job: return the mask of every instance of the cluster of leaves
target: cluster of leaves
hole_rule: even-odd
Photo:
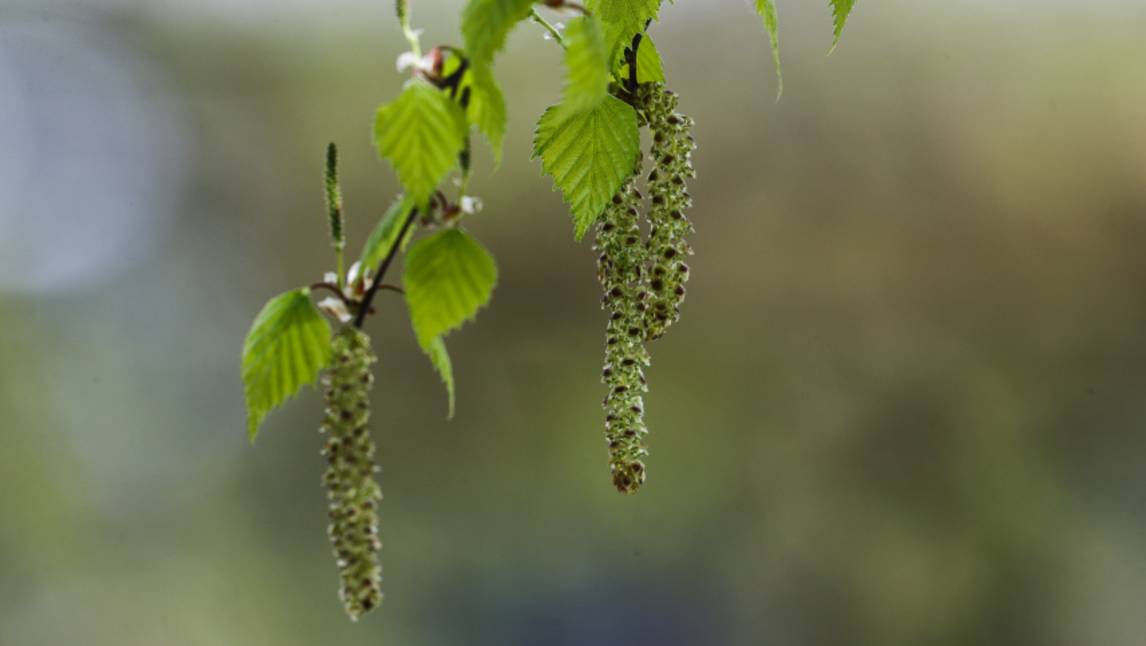
[[[460,226],[465,216],[474,212],[475,199],[461,194],[455,205],[437,189],[454,170],[467,174],[462,161],[467,155],[469,122],[465,108],[455,98],[458,90],[435,86],[442,76],[416,76],[407,82],[399,98],[379,108],[375,122],[375,142],[380,155],[391,162],[405,190],[375,226],[350,272],[327,275],[325,282],[287,292],[268,303],[252,327],[243,349],[243,376],[248,409],[248,434],[253,441],[266,414],[296,394],[303,385],[315,383],[330,361],[331,327],[309,295],[319,287],[338,293],[338,299],[325,306],[342,324],[360,327],[371,305],[366,299],[398,252],[407,251],[402,283],[414,334],[448,389],[450,417],[454,411],[454,380],[444,338],[470,320],[489,302],[497,280],[497,268],[491,253]],[[336,175],[328,169],[327,190],[331,232],[341,267],[342,231],[342,203]],[[411,244],[418,222],[433,232]],[[332,156],[327,169],[335,168]]]
[[[435,192],[451,172],[459,170],[468,178],[469,130],[476,127],[487,139],[499,159],[508,118],[504,98],[493,71],[493,63],[514,27],[536,13],[535,4],[563,7],[564,2],[523,0],[469,0],[462,12],[463,51],[419,69],[396,100],[379,108],[375,121],[375,143],[381,155],[391,162],[406,192],[378,223],[359,257],[359,271],[378,265],[396,243],[404,248],[413,229],[401,226],[415,209],[426,215],[436,210]],[[610,84],[622,83],[632,75],[641,82],[664,82],[662,59],[645,30],[659,15],[661,0],[589,0],[583,13],[569,22],[561,42],[565,49],[566,79],[562,100],[543,114],[535,131],[534,153],[571,208],[576,238],[584,236],[631,173],[640,151],[638,114],[631,104],[609,93]],[[443,337],[473,317],[489,300],[496,281],[496,265],[487,250],[459,226],[460,217],[447,221],[443,230],[411,247],[403,281],[416,337],[449,388],[452,413],[453,379]],[[304,287],[273,298],[258,316],[243,348],[243,377],[249,414],[248,433],[253,440],[266,414],[296,394],[304,384],[313,384],[329,362],[331,331]],[[774,0],[757,0],[756,4],[770,36],[779,69],[778,21]],[[856,0],[830,0],[836,43]],[[339,249],[345,244],[341,230],[341,198],[328,175],[328,202],[337,202],[338,218],[331,217],[332,234]],[[642,37],[633,74],[624,51],[639,33]],[[409,13],[404,2],[399,2],[399,16],[408,34]],[[339,271],[338,284],[345,287],[348,278]],[[403,229],[408,239],[395,240]],[[444,87],[442,81],[459,76]]]
[[[364,280],[372,276],[365,268],[386,260],[388,248],[409,246],[402,281],[412,326],[420,346],[427,354],[447,388],[450,417],[454,411],[454,383],[451,364],[443,338],[473,318],[490,299],[497,280],[496,263],[487,248],[454,223],[408,246],[414,230],[403,226],[403,220],[415,217],[418,211],[412,199],[403,197],[383,216],[364,247],[360,259],[340,282],[347,287],[338,301],[323,301],[324,309],[347,326],[365,304],[354,296],[363,294]],[[242,349],[242,372],[248,412],[248,436],[253,442],[266,415],[296,395],[304,385],[314,385],[322,371],[330,366],[332,327],[310,296],[316,289],[337,287],[333,280],[285,292],[268,302],[254,322]],[[345,314],[337,304],[346,305]]]
[[[380,156],[391,164],[404,190],[374,228],[356,261],[346,270],[343,258],[346,246],[342,196],[338,181],[336,149],[332,145],[327,156],[326,191],[329,231],[336,258],[335,269],[318,282],[276,296],[259,312],[242,348],[242,375],[248,411],[248,435],[253,442],[266,416],[325,373],[329,384],[338,382],[337,340],[359,335],[379,290],[390,289],[404,293],[416,339],[447,387],[450,417],[454,411],[454,378],[444,338],[473,318],[489,301],[498,279],[494,258],[462,226],[467,216],[477,213],[480,202],[466,193],[470,180],[471,130],[483,134],[499,162],[509,114],[494,71],[494,63],[515,26],[531,18],[546,28],[565,50],[565,82],[560,101],[545,111],[535,129],[534,155],[570,207],[576,239],[580,240],[616,201],[623,185],[631,185],[642,154],[640,128],[649,122],[639,109],[638,88],[666,80],[661,57],[646,30],[658,19],[663,0],[587,0],[584,5],[558,0],[468,0],[461,15],[462,48],[443,46],[422,54],[418,32],[411,28],[408,0],[397,0],[397,16],[411,49],[398,63],[411,74],[397,99],[377,109],[373,139]],[[781,72],[775,0],[755,0],[771,40],[777,73]],[[829,0],[834,20],[834,49],[856,0]],[[538,13],[537,6],[576,14],[561,32]],[[397,257],[406,253],[401,289],[382,282]],[[360,590],[353,615],[372,606],[379,597],[370,585]],[[452,200],[442,188],[452,176],[456,178],[457,194]],[[335,294],[318,304],[311,298],[320,289]],[[344,432],[365,432],[365,413],[362,424],[349,424]],[[336,335],[325,313],[341,328]],[[366,406],[369,400],[363,394],[356,405]],[[428,233],[414,241],[420,229]]]

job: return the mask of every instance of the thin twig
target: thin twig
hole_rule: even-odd
[[[411,209],[399,233],[395,239],[388,253],[379,265],[371,286],[365,294],[354,321],[354,326],[359,329],[363,327],[365,320],[371,309],[372,302],[378,290],[382,287],[385,274],[396,257],[407,234],[417,218],[419,211],[416,207]]]
[[[537,12],[535,8],[531,10],[530,17],[532,21],[542,26],[562,48],[567,47],[563,36],[557,28]]]
[[[409,43],[412,52],[417,58],[421,58],[422,54],[419,41],[418,32],[412,29],[410,21],[409,12],[408,0],[397,0],[396,7],[398,18],[404,35]]]
[[[331,292],[337,296],[342,302],[348,306],[352,305],[352,303],[339,286],[328,282],[321,282],[310,285],[310,289],[315,290],[323,289]]]

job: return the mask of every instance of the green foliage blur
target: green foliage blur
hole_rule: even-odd
[[[497,63],[511,115],[501,167],[478,141],[473,192],[486,208],[467,225],[498,258],[500,280],[490,308],[449,342],[457,381],[457,417],[447,423],[443,387],[412,336],[401,297],[381,293],[369,330],[379,357],[373,419],[382,467],[383,608],[354,626],[343,616],[327,536],[319,433],[321,399],[312,389],[268,418],[255,448],[247,444],[238,355],[249,324],[270,296],[320,279],[333,265],[323,209],[323,153],[328,140],[339,142],[351,258],[394,198],[398,184],[369,142],[374,109],[401,91],[393,60],[406,48],[388,3],[107,2],[37,0],[0,10],[0,64],[37,60],[45,84],[86,70],[19,43],[109,44],[141,88],[139,105],[171,122],[150,172],[163,179],[165,208],[144,211],[150,234],[134,229],[128,265],[44,289],[30,268],[0,278],[0,645],[752,645],[758,644],[1131,646],[1146,643],[1146,395],[1146,63],[1141,54],[1142,4],[1112,0],[1035,13],[1033,3],[859,2],[835,54],[821,3],[780,2],[786,92],[778,104],[768,40],[749,2],[676,1],[652,30],[670,83],[697,124],[693,276],[681,323],[651,348],[649,481],[637,497],[620,497],[609,483],[600,406],[604,322],[590,245],[572,242],[567,210],[529,155],[535,120],[562,92],[562,51],[532,23],[517,28]],[[53,148],[79,145],[48,135],[72,122],[95,134],[116,124],[89,117],[112,99],[76,93],[63,114],[20,112],[42,134],[25,152],[0,144],[0,167],[28,173],[0,186],[0,250],[50,268],[110,241],[110,228],[64,245],[60,236],[89,216],[81,202],[53,214],[60,226],[47,238],[18,238],[25,205],[82,194],[82,177],[28,197],[17,186],[65,167]],[[425,45],[456,42],[458,2],[412,2]],[[96,158],[114,167],[121,151],[109,145]],[[85,38],[16,39],[56,31]],[[151,203],[122,193],[124,209]]]

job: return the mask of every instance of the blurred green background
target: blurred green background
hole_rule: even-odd
[[[533,120],[560,94],[560,51],[532,24],[517,29],[498,65],[512,112],[504,163],[497,171],[483,148],[474,187],[487,208],[468,225],[498,256],[502,277],[491,309],[450,342],[459,381],[459,417],[448,423],[442,387],[414,343],[400,299],[385,295],[370,328],[381,356],[375,416],[383,470],[384,607],[355,626],[342,615],[325,528],[318,398],[312,390],[270,419],[255,449],[246,444],[238,356],[247,325],[270,295],[316,280],[332,263],[323,235],[321,164],[327,140],[342,145],[350,231],[359,245],[397,188],[368,141],[373,110],[401,87],[393,62],[405,47],[387,1],[2,0],[0,29],[0,645],[436,644],[556,644],[1138,645],[1146,642],[1146,251],[1146,7],[1140,1],[860,2],[839,51],[828,59],[830,14],[819,2],[780,1],[787,90],[778,104],[766,39],[748,1],[687,0],[667,6],[653,31],[673,86],[698,124],[694,277],[681,325],[652,348],[650,482],[637,498],[619,497],[609,484],[599,402],[603,326],[591,249],[572,242],[570,218],[529,155]],[[455,43],[459,1],[412,2],[426,44]]]

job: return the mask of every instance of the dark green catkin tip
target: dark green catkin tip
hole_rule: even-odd
[[[598,261],[598,277],[604,293],[603,307],[609,315],[606,334],[606,351],[602,380],[609,390],[602,405],[606,412],[606,438],[614,487],[624,494],[635,494],[645,481],[646,473],[642,458],[648,454],[644,440],[648,432],[644,422],[643,394],[647,389],[643,370],[650,362],[645,346],[644,312],[649,295],[644,285],[645,246],[641,242],[641,232],[639,228],[641,197],[634,184],[639,167],[613,199],[597,223],[594,249],[600,253]]]
[[[374,476],[379,470],[375,463],[376,449],[368,428],[370,414],[369,393],[373,383],[372,366],[377,360],[371,348],[369,337],[355,327],[347,326],[334,337],[332,364],[323,377],[326,404],[325,417],[320,431],[327,436],[322,453],[329,465],[322,480],[328,492],[330,525],[328,531],[341,578],[340,594],[345,610],[352,620],[379,605],[382,600],[378,506],[383,494]]]
[[[325,194],[331,240],[335,247],[340,250],[345,247],[345,239],[343,219],[343,203],[340,185],[338,167],[338,152],[335,143],[329,143],[327,151],[325,173]]]

